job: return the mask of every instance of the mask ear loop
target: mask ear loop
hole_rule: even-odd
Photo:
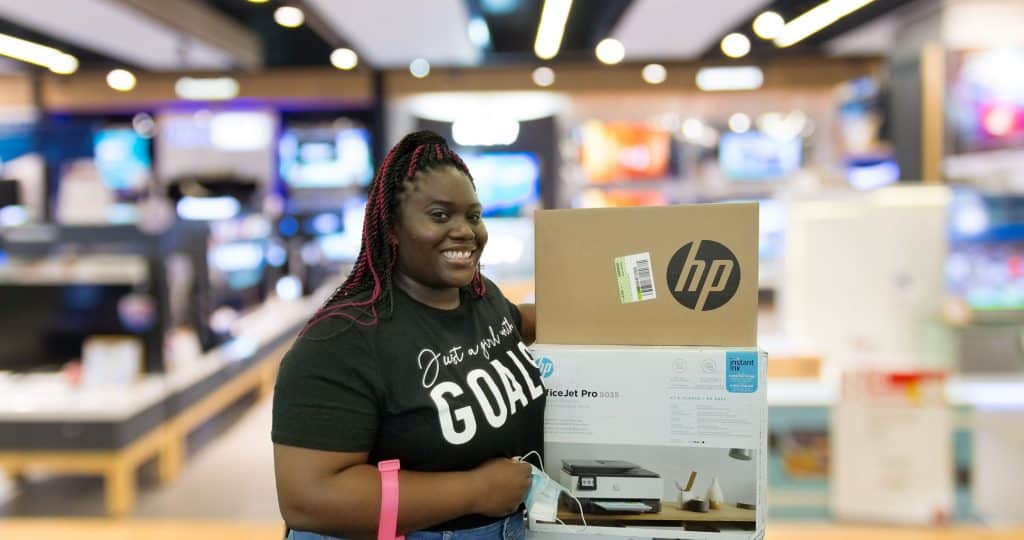
[[[562,489],[567,495],[576,501],[580,511],[581,519],[583,523],[583,528],[573,532],[580,533],[586,531],[588,527],[583,510],[582,504],[577,497],[569,493],[563,486]],[[520,461],[526,461],[526,458],[532,454],[536,455],[540,470],[546,474],[541,456],[535,449],[516,459]],[[560,519],[555,520],[562,525],[568,527],[566,523]]]
[[[543,461],[538,451],[534,450],[528,452],[524,455],[516,459],[525,462],[527,457],[532,454],[537,456],[538,465],[542,472],[545,472]]]
[[[583,523],[583,527],[573,532],[576,533],[581,533],[586,531],[588,527],[582,505],[578,498],[570,493],[566,492],[567,495],[576,501],[579,508],[580,512],[581,519]],[[566,523],[560,519],[555,520],[562,525],[568,527]]]

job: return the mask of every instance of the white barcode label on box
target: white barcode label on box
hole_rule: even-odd
[[[621,303],[632,303],[656,298],[656,294],[654,282],[652,275],[652,268],[650,254],[646,252],[615,258],[615,267]]]

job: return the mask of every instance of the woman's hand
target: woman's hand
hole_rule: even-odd
[[[495,517],[501,517],[513,513],[523,501],[531,485],[532,480],[531,476],[532,468],[528,463],[506,458],[495,458],[485,462],[471,471],[473,478],[476,492],[474,513]]]

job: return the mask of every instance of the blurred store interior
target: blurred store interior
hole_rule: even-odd
[[[474,174],[490,235],[483,270],[514,301],[533,301],[533,211],[540,209],[619,207],[742,201],[760,202],[759,345],[769,353],[769,538],[1024,538],[1024,238],[1024,3],[1019,0],[379,0],[5,0],[0,3],[0,538],[280,538],[283,527],[275,498],[269,429],[275,363],[305,320],[344,277],[358,254],[367,187],[386,150],[408,131],[429,127],[448,138]],[[898,376],[907,396],[936,376],[943,390],[933,403],[908,398],[907,430],[932,421],[931,439],[885,453],[886,435],[841,438],[846,374],[859,369]],[[903,456],[917,452],[940,466],[884,487],[889,493],[865,493],[849,478],[907,466]]]

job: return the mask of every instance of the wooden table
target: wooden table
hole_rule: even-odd
[[[127,514],[134,506],[135,494],[135,474],[139,466],[157,456],[160,470],[168,468],[168,456],[160,451],[166,446],[168,431],[162,427],[158,427],[145,436],[125,447],[114,450],[94,451],[89,450],[83,451],[66,450],[56,451],[0,451],[0,468],[15,477],[31,467],[59,473],[80,474],[99,474],[105,478],[105,505],[108,516],[117,517]]]
[[[167,435],[161,449],[161,459],[159,463],[159,474],[161,482],[169,482],[179,474],[183,464],[187,437],[195,429],[220,413],[249,393],[258,391],[258,398],[262,400],[272,394],[280,361],[290,345],[290,341],[271,352],[218,389],[174,416],[165,425]]]

